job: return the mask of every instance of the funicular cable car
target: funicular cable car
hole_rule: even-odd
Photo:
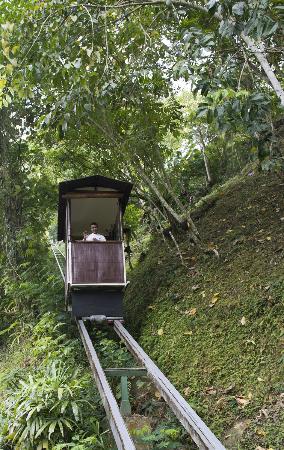
[[[74,317],[104,316],[108,319],[118,319],[123,317],[123,292],[127,284],[126,277],[123,238],[123,229],[122,218],[125,211],[132,187],[131,183],[111,179],[101,176],[93,176],[59,183],[58,232],[58,241],[65,241],[66,247],[65,292],[66,305],[71,309]],[[97,232],[105,237],[105,241],[83,239],[85,229],[89,232],[91,223],[97,223],[99,228]]]

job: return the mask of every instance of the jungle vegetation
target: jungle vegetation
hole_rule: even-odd
[[[205,244],[196,213],[204,198],[219,192],[220,186],[240,174],[281,177],[284,166],[283,142],[284,138],[283,22],[284,8],[281,0],[211,0],[207,1],[173,0],[1,0],[0,5],[0,184],[0,228],[1,232],[0,255],[2,277],[0,287],[0,345],[30,346],[25,335],[30,334],[38,353],[34,354],[30,347],[26,368],[33,367],[40,361],[44,367],[38,379],[27,378],[24,369],[12,371],[11,380],[5,375],[1,384],[11,392],[20,378],[23,383],[14,398],[0,394],[0,402],[8,401],[0,418],[4,448],[34,448],[35,441],[40,448],[63,448],[69,441],[69,448],[104,448],[98,426],[100,411],[94,424],[85,420],[83,404],[93,393],[90,380],[85,377],[86,365],[75,371],[79,351],[73,335],[52,331],[56,320],[66,323],[60,314],[62,298],[61,285],[47,250],[50,238],[55,236],[58,181],[97,174],[134,182],[134,190],[125,220],[131,230],[133,247],[136,252],[135,265],[139,265],[139,255],[146,244],[138,239],[141,234],[163,240],[178,256],[178,263],[185,268],[184,251],[192,250],[218,258],[218,247]],[[30,420],[33,414],[26,402],[32,390],[38,400],[47,386],[50,395],[37,425],[30,423],[29,429],[22,426],[23,409]],[[67,334],[66,365],[62,363],[61,342]],[[60,381],[74,391],[74,400],[62,391]],[[54,417],[45,422],[46,411],[54,407]],[[55,343],[46,357],[44,349],[52,339]],[[58,405],[54,396],[55,385],[58,390]],[[43,322],[47,328],[43,337]]]

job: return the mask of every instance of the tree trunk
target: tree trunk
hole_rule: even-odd
[[[21,255],[20,246],[17,238],[18,234],[22,227],[22,197],[16,189],[16,185],[20,185],[21,171],[19,161],[19,147],[15,142],[14,129],[12,125],[8,110],[4,108],[0,110],[0,166],[1,174],[0,181],[2,194],[0,198],[0,205],[2,220],[2,231],[1,248],[9,265],[16,274],[16,268],[21,260]]]
[[[241,35],[242,38],[247,45],[248,48],[257,59],[259,62],[267,77],[277,96],[280,100],[282,107],[284,107],[284,91],[282,88],[280,83],[276,77],[273,70],[268,61],[265,54],[264,47],[263,43],[256,44],[249,36],[242,32]]]
[[[201,146],[201,150],[203,157],[206,172],[207,180],[208,184],[210,187],[213,186],[213,181],[210,172],[208,159],[204,148],[205,147]]]
[[[146,174],[141,166],[139,160],[136,166],[137,171],[150,190],[155,194],[161,204],[164,208],[169,214],[174,221],[175,225],[179,228],[183,229],[187,229],[191,241],[198,244],[199,240],[198,235],[199,235],[198,231],[193,222],[188,212],[184,215],[186,216],[182,216],[175,211],[164,198],[155,185]]]
[[[204,164],[207,178],[208,185],[211,187],[214,183],[213,184],[213,179],[211,175],[209,165],[208,158],[206,152],[206,147],[201,130],[198,127],[198,133],[200,138],[201,144],[201,150],[203,157]]]
[[[165,171],[163,169],[162,178],[161,176],[158,172],[156,169],[155,172],[160,179],[159,182],[163,185],[170,196],[174,201],[176,205],[180,211],[183,211],[184,207],[184,206],[178,197],[175,193],[172,187],[168,178],[169,177],[164,174]]]
[[[184,206],[181,201],[175,193],[173,188],[172,185],[171,180],[167,173],[164,166],[164,162],[158,149],[156,149],[156,151],[159,161],[160,165],[160,169],[162,173],[162,177],[159,178],[161,182],[164,186],[169,194],[175,202],[178,208],[183,212]]]

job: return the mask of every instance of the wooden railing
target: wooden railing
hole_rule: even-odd
[[[72,242],[71,245],[72,269],[72,284],[110,284],[125,283],[124,257],[123,252],[123,245],[121,241],[91,242],[82,241],[80,242]]]

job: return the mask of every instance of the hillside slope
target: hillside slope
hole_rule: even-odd
[[[284,390],[283,375],[284,361],[283,352],[284,246],[283,238],[284,216],[284,181],[279,175],[257,174],[252,172],[232,181],[209,197],[193,215],[202,237],[204,249],[190,247],[187,241],[180,242],[184,266],[171,242],[164,242],[157,237],[153,238],[145,258],[132,273],[131,284],[127,291],[126,300],[127,324],[144,348],[229,449],[268,449],[279,450],[284,448]]]

